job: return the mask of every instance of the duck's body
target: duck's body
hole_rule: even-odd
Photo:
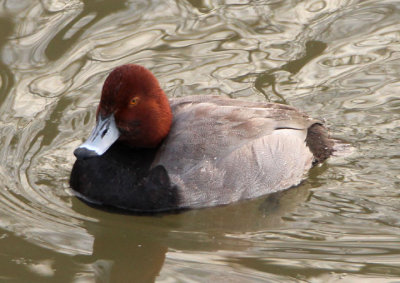
[[[189,96],[182,98],[176,98],[169,101],[173,117],[168,134],[158,143],[149,147],[125,145],[127,138],[122,138],[102,155],[76,161],[71,176],[71,187],[82,197],[89,201],[103,205],[144,212],[152,212],[222,205],[286,189],[301,182],[312,165],[322,162],[333,153],[333,141],[329,139],[325,129],[319,121],[312,119],[292,107],[280,104],[249,102],[213,96]],[[91,156],[94,150],[90,149],[86,157]],[[83,146],[82,150],[87,151],[87,147]],[[135,119],[136,124],[142,124]]]

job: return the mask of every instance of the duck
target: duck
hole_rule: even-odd
[[[155,213],[220,206],[263,196],[299,185],[307,176],[309,170],[329,158],[335,150],[335,142],[322,122],[288,105],[268,102],[254,102],[219,96],[201,95],[191,95],[169,99],[152,72],[140,65],[126,64],[112,70],[104,82],[96,115],[96,124],[88,139],[73,151],[76,158],[70,177],[70,187],[77,197],[90,205],[140,213]]]

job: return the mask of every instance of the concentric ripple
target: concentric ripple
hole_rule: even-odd
[[[321,0],[299,1],[94,1],[49,1],[7,0],[0,3],[0,245],[0,265],[5,267],[0,280],[40,281],[45,278],[59,282],[91,282],[97,280],[120,282],[130,277],[143,281],[180,282],[224,281],[283,282],[345,280],[353,282],[370,278],[382,281],[400,280],[399,250],[400,232],[400,155],[399,151],[400,133],[400,5],[398,1],[327,1]],[[110,214],[85,206],[73,196],[68,186],[69,175],[74,159],[72,151],[89,133],[95,119],[94,115],[103,80],[111,69],[125,63],[142,64],[153,71],[170,97],[203,94],[213,94],[258,101],[275,101],[292,105],[326,121],[335,137],[349,142],[355,149],[351,156],[334,158],[322,167],[314,168],[306,182],[287,192],[235,205],[160,217],[144,217]]]

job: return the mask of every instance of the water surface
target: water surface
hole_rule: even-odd
[[[400,98],[400,2],[395,0],[380,1],[324,0],[299,1],[289,0],[253,1],[94,1],[53,1],[3,0],[0,6],[0,281],[27,282],[277,282],[394,282],[400,280]],[[316,118],[324,119],[334,136],[352,144],[354,151],[350,156],[335,158],[310,172],[309,178],[299,186],[284,192],[229,206],[154,217],[113,214],[88,207],[73,196],[68,185],[69,174],[74,160],[73,149],[88,136],[95,119],[94,115],[103,81],[111,69],[125,63],[142,64],[153,71],[170,97],[203,94],[212,94],[255,101],[272,101],[296,106]]]

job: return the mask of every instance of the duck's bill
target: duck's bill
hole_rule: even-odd
[[[114,115],[112,115],[105,117],[99,114],[96,125],[86,142],[85,142],[77,148],[75,149],[74,154],[78,159],[83,159],[91,157],[99,156],[106,152],[109,148],[119,137],[120,133],[116,125]]]

